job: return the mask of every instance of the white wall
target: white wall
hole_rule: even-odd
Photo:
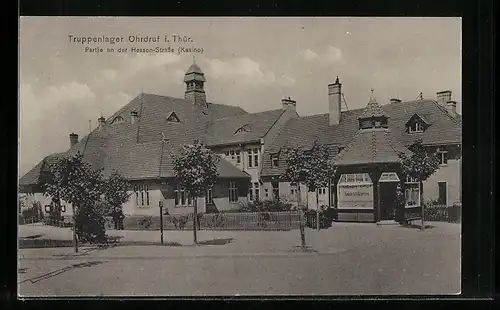
[[[461,159],[449,159],[446,166],[442,166],[431,176],[423,183],[423,191],[424,201],[431,199],[438,199],[439,195],[438,182],[442,182],[442,181],[447,183],[447,199],[448,205],[452,205],[455,202],[460,202],[461,193],[460,163]]]

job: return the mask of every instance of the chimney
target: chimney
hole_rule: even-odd
[[[401,99],[393,98],[391,98],[390,101],[391,104],[397,103],[401,103]]]
[[[138,112],[134,110],[133,109],[130,113],[130,118],[131,124],[134,124],[136,121],[138,117]]]
[[[451,101],[451,96],[452,92],[449,90],[445,90],[447,91],[442,91],[437,93],[437,102],[443,107],[445,107],[448,101]]]
[[[282,99],[282,104],[283,110],[291,111],[292,112],[296,112],[296,101],[293,100],[289,97],[287,98]]]
[[[454,117],[455,117],[457,113],[456,110],[456,102],[454,101],[449,100],[446,104],[446,109],[449,114]]]
[[[334,83],[328,85],[329,110],[329,124],[330,126],[339,124],[341,119],[341,84],[338,77],[337,77]]]
[[[70,141],[70,147],[72,147],[76,144],[78,143],[78,134],[72,133],[69,135]]]
[[[106,123],[106,121],[104,117],[102,115],[99,119],[98,117],[98,126],[99,130],[102,130],[104,127]]]

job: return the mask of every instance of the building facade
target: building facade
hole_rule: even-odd
[[[49,155],[19,180],[20,192],[27,194],[29,201],[39,201],[42,206],[50,205],[52,198],[43,196],[42,185],[46,180],[51,164],[61,157],[82,153],[83,159],[96,168],[101,168],[106,176],[116,170],[131,182],[130,199],[123,207],[125,215],[160,215],[158,206],[161,201],[169,214],[192,213],[194,202],[175,181],[171,157],[180,151],[182,145],[200,141],[223,158],[218,165],[219,181],[204,196],[196,198],[199,212],[214,212],[237,208],[244,203],[277,198],[297,205],[296,192],[301,191],[302,203],[313,209],[317,208],[315,192],[309,192],[307,187],[280,181],[280,177],[286,167],[283,149],[287,147],[310,149],[315,141],[330,147],[333,162],[350,147],[364,125],[363,118],[376,102],[378,111],[389,120],[390,141],[404,149],[420,138],[427,148],[440,152],[441,168],[425,182],[423,187],[424,199],[435,199],[448,206],[461,200],[461,116],[456,113],[456,102],[451,100],[451,91],[438,92],[436,100],[424,99],[406,102],[396,99],[381,105],[371,98],[366,108],[342,111],[342,86],[339,79],[327,86],[328,113],[301,117],[296,112],[296,102],[290,98],[284,98],[276,109],[257,113],[248,113],[239,107],[210,103],[205,92],[205,75],[194,62],[184,76],[185,90],[184,99],[142,93],[107,119],[100,117],[98,127],[80,141],[75,133],[70,134],[70,147],[67,152]],[[355,169],[339,179],[332,178],[330,186],[318,189],[319,205],[341,208],[348,186],[378,184],[381,174],[375,181]],[[419,205],[420,196],[413,180],[405,180],[406,201],[408,205]],[[360,143],[359,150],[346,157],[353,159],[357,153],[368,154],[371,143]],[[375,221],[377,217],[356,215],[344,220]],[[378,156],[391,160],[395,154],[388,152],[377,152]],[[63,202],[65,216],[72,216],[71,205]],[[341,167],[349,165],[337,162]]]

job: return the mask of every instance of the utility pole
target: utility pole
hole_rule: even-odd
[[[160,224],[161,240],[161,245],[165,244],[164,243],[163,232],[163,202],[161,201],[159,201],[160,217]]]

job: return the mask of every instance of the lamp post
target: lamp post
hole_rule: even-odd
[[[161,245],[165,244],[164,243],[163,234],[163,202],[161,201],[159,201],[160,217],[160,224],[161,240]]]

